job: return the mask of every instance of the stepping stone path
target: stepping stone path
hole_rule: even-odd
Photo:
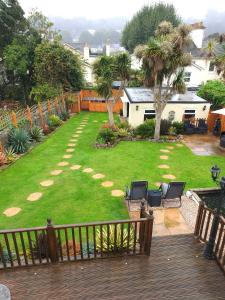
[[[70,153],[75,151],[74,150],[74,149],[70,148],[65,151]]]
[[[69,168],[72,170],[77,170],[81,168],[81,165],[74,165]]]
[[[174,146],[168,146],[165,148],[170,149],[172,149],[170,150],[174,149]]]
[[[96,123],[99,121],[95,120],[92,122]]]
[[[168,158],[168,156],[164,155],[165,156],[160,156],[160,159],[163,160],[167,160]]]
[[[52,175],[56,176],[62,173],[64,171],[62,170],[55,170],[51,172],[51,176]]]
[[[98,173],[98,174],[93,175],[92,177],[95,179],[101,179],[105,177],[105,175],[103,174]]]
[[[176,144],[177,147],[183,147],[183,144]]]
[[[79,134],[74,134],[76,135],[71,136],[75,138],[79,137]]]
[[[160,187],[161,186],[161,182],[156,182],[154,183],[156,187]]]
[[[33,202],[31,201],[36,201],[40,199],[41,198],[43,194],[40,192],[35,192],[37,193],[33,193],[28,196],[27,200]]]
[[[171,152],[170,151],[166,149],[160,149],[160,152],[167,153]]]
[[[70,142],[77,142],[77,139],[70,139]]]
[[[52,180],[48,180],[40,182],[40,185],[44,187],[48,187],[54,184],[54,181]]]
[[[102,182],[101,185],[104,187],[111,187],[115,184],[111,181],[104,181],[106,182]]]
[[[166,179],[172,179],[170,180],[175,179],[177,178],[175,176],[171,174],[169,174],[161,176]]]
[[[79,130],[75,133],[79,134],[82,133],[82,130]]]
[[[84,129],[81,127],[82,125],[76,129],[80,130]]]
[[[120,197],[124,195],[124,192],[121,190],[112,190],[111,193],[112,196],[116,197]]]
[[[89,173],[93,172],[93,169],[91,168],[85,168],[83,171],[83,172],[88,173]]]
[[[69,162],[66,162],[62,161],[64,162],[60,162],[56,165],[61,166],[65,166],[69,165]]]
[[[158,165],[158,168],[163,169],[169,169],[170,167],[168,165],[164,164],[160,165]]]
[[[11,217],[17,214],[21,211],[21,208],[17,207],[12,207],[7,209],[2,213],[4,214],[8,217]]]
[[[73,143],[69,143],[68,146],[69,147],[75,147],[77,145]]]
[[[64,155],[63,158],[67,159],[72,158],[72,155],[68,154],[69,155]]]

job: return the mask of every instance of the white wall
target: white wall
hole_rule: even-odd
[[[204,33],[204,29],[195,29],[191,31],[190,35],[197,48],[200,48],[198,49],[202,48]]]
[[[210,105],[209,103],[193,103],[189,104],[181,103],[168,103],[165,108],[162,115],[162,119],[168,119],[169,112],[171,111],[175,111],[175,117],[174,121],[178,121],[181,122],[183,117],[184,111],[187,109],[195,109],[196,111],[195,118],[207,118],[208,116]],[[143,123],[144,122],[144,118],[145,110],[149,110],[154,109],[154,104],[152,103],[142,103],[140,104],[136,103],[134,104],[130,104],[128,121],[131,126],[135,127]],[[204,106],[206,106],[206,110],[203,110]],[[136,110],[136,106],[138,106],[138,110]]]

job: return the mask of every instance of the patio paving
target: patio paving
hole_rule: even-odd
[[[203,156],[216,155],[221,155],[225,156],[225,151],[222,151],[219,147],[219,138],[211,134],[202,135],[198,135],[197,134],[193,135],[185,135],[184,138],[183,143],[190,148],[193,153],[197,155]]]

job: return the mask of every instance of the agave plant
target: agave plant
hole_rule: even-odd
[[[29,134],[25,129],[21,128],[15,128],[10,131],[8,139],[8,145],[11,146],[15,153],[20,154],[18,153],[23,153],[27,151],[30,145],[30,139],[31,139]]]
[[[44,135],[43,132],[42,128],[39,127],[39,126],[35,126],[31,128],[30,131],[30,135],[32,140],[39,142],[42,140]]]
[[[15,161],[16,157],[16,154],[12,146],[11,146],[7,148],[6,148],[4,152],[7,162],[7,163],[11,163],[11,162]]]
[[[109,228],[109,236],[106,228],[105,227],[102,231],[102,241],[101,238],[101,234],[100,230],[97,230],[96,235],[96,249],[99,251],[108,252],[106,251],[115,252],[113,251],[119,252],[124,250],[125,249],[132,249],[134,244],[134,232],[132,228],[130,228],[129,242],[128,239],[128,231],[126,228],[122,228],[120,224],[119,223],[116,227],[116,233],[115,230],[115,225],[110,225]]]

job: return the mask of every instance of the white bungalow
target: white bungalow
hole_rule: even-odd
[[[171,100],[169,100],[164,110],[162,115],[162,119],[167,119],[171,121],[178,121],[180,122],[185,119],[192,118],[196,119],[201,118],[207,119],[210,107],[210,103],[198,96],[192,91],[187,91],[186,94],[176,94],[172,96]],[[145,119],[150,119],[155,118],[155,111],[152,91],[148,88],[126,88],[124,91],[124,96],[122,97],[123,107],[123,115],[131,126],[135,127],[143,123]]]

